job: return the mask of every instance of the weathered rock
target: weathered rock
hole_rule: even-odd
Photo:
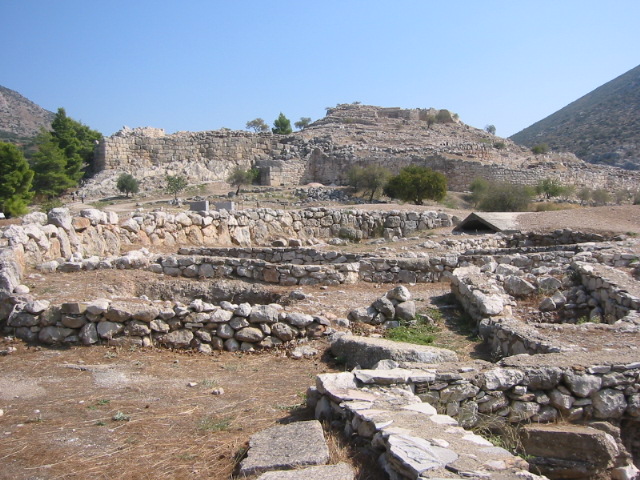
[[[350,312],[348,316],[351,321],[357,322],[361,322],[371,324],[374,318],[378,313],[374,307],[371,306],[367,307],[360,307],[355,309]]]
[[[259,342],[263,339],[264,335],[262,331],[259,328],[247,327],[237,331],[235,334],[235,339],[241,342],[255,343]]]
[[[250,323],[275,323],[278,321],[279,311],[278,309],[271,305],[253,305],[249,320]]]
[[[619,452],[618,447],[613,437],[605,432],[584,426],[572,425],[550,425],[530,424],[523,427],[521,438],[526,455],[538,457],[531,462],[543,470],[543,474],[550,475],[550,478],[558,478],[559,474],[564,475],[559,478],[581,478],[585,471],[590,477],[600,473],[614,465],[615,459]],[[569,476],[571,470],[577,471],[573,476]],[[537,461],[539,457],[544,461]]]
[[[524,380],[525,376],[521,370],[496,368],[483,374],[483,387],[488,390],[505,390],[514,386],[517,385]]]
[[[181,329],[170,332],[162,337],[162,342],[173,348],[189,348],[194,337],[193,333],[190,331],[185,329]]]
[[[60,227],[67,231],[72,231],[72,217],[68,208],[53,208],[47,213],[49,223],[57,227]]]
[[[536,290],[535,286],[526,280],[520,277],[514,275],[510,275],[504,278],[504,287],[507,292],[515,297],[523,297],[531,294]]]
[[[244,476],[253,475],[271,470],[289,469],[307,465],[321,465],[327,463],[329,459],[329,452],[325,441],[321,424],[317,421],[296,422],[285,425],[278,425],[253,435],[249,442],[249,450],[247,456],[240,464],[239,475]]]
[[[296,327],[301,328],[305,327],[311,324],[314,320],[312,316],[310,315],[299,313],[288,313],[286,317],[286,321],[290,324]]]
[[[76,332],[72,329],[59,327],[48,326],[41,329],[38,335],[39,341],[46,344],[61,344],[65,339]]]
[[[337,357],[344,358],[349,366],[357,365],[363,368],[372,368],[379,360],[389,359],[397,361],[404,361],[430,363],[440,363],[448,361],[457,361],[457,355],[453,351],[439,348],[405,343],[370,337],[360,337],[349,335],[343,335],[335,340],[331,346],[332,353]]]
[[[374,301],[372,305],[377,311],[381,313],[386,317],[390,319],[394,318],[396,314],[395,311],[395,307],[391,300],[385,296],[378,299]]]
[[[273,471],[265,473],[259,476],[257,480],[355,480],[355,473],[350,465],[343,463],[333,465],[327,465],[317,466],[287,471]]]
[[[108,310],[110,305],[110,301],[106,299],[96,299],[87,304],[86,311],[94,315],[100,315],[104,313]]]
[[[414,301],[406,301],[400,303],[396,305],[395,310],[395,319],[402,321],[409,321],[414,319],[416,315],[416,305]]]
[[[124,330],[124,324],[108,321],[102,321],[97,324],[97,332],[100,337],[107,339],[111,339],[118,334]]]
[[[429,470],[435,470],[444,467],[458,459],[458,455],[452,450],[433,445],[427,440],[409,435],[390,435],[388,439],[388,453],[391,462],[398,466],[400,471],[409,474],[411,478],[417,478]]]
[[[387,292],[386,296],[392,300],[396,300],[400,302],[403,302],[411,300],[411,294],[408,289],[404,286],[400,285]]]
[[[273,334],[279,339],[284,342],[289,341],[295,338],[295,333],[288,324],[278,322],[272,325],[271,329]]]
[[[90,345],[98,342],[99,339],[96,324],[94,323],[86,323],[81,329],[79,335],[80,339],[84,345]]]
[[[603,389],[592,395],[594,417],[603,419],[618,418],[622,417],[627,407],[627,404],[624,393],[617,390],[609,389]]]

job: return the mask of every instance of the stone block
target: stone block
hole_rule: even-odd
[[[253,475],[272,470],[290,469],[307,465],[322,465],[327,463],[329,459],[329,452],[320,422],[313,420],[274,426],[252,436],[249,442],[249,449],[247,457],[240,464],[239,476],[246,476]]]

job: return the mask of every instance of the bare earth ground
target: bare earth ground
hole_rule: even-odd
[[[18,341],[0,338],[0,350],[13,345],[17,351],[0,359],[0,479],[136,479],[229,478],[240,452],[252,434],[276,423],[310,415],[300,408],[306,391],[318,373],[339,369],[327,355],[305,360],[290,360],[284,350],[255,354],[216,353],[212,356],[152,349],[129,349],[100,346],[57,349],[27,346]],[[124,298],[140,295],[140,286],[161,278],[148,272],[108,270],[44,276],[32,271],[25,282],[36,296],[59,302],[103,297]],[[565,229],[640,234],[640,206],[578,208],[566,211],[524,214],[517,220],[527,229],[541,230]],[[448,284],[420,284],[409,287],[423,313],[438,307],[442,313],[435,345],[454,349],[462,359],[487,358],[487,354],[469,334],[468,326],[451,300]],[[328,287],[300,287],[308,298],[286,305],[289,310],[343,317],[354,307],[366,306],[387,291],[392,285],[363,284]],[[360,480],[381,478],[367,461],[348,448],[337,449],[334,458],[349,456],[358,468]],[[345,208],[371,209],[442,210],[463,217],[470,211],[445,209],[438,206],[376,204]],[[286,297],[292,288],[262,285],[258,287]],[[135,202],[113,206],[121,213],[135,207]],[[450,228],[427,233],[442,237],[450,236]],[[384,245],[399,250],[411,241]],[[353,250],[368,251],[378,247],[358,245]],[[327,347],[321,340],[315,344],[321,352]],[[225,389],[221,396],[210,393],[217,388]],[[88,205],[76,204],[71,206],[78,210]],[[595,331],[592,340],[602,337]]]

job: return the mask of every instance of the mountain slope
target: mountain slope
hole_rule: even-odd
[[[24,97],[16,91],[0,86],[0,140],[5,141],[20,142],[33,137],[37,135],[41,128],[49,129],[55,115],[54,113],[46,110]]]
[[[572,152],[580,158],[591,163],[604,164],[635,170],[640,169],[640,65],[580,98],[558,111],[510,137],[514,142],[530,147],[537,144],[546,143],[555,150]]]

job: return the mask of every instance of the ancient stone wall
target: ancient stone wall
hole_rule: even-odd
[[[302,338],[314,338],[323,336],[331,323],[323,317],[283,311],[282,306],[277,304],[259,305],[222,303],[216,306],[196,299],[188,305],[161,301],[150,302],[137,299],[115,301],[103,299],[53,305],[43,300],[32,300],[24,303],[15,298],[13,302],[8,299],[2,301],[13,305],[6,322],[5,332],[29,342],[39,342],[50,345],[107,343],[111,345],[147,346],[162,345],[174,348],[193,348],[208,354],[213,350],[242,351],[252,351],[256,348],[269,348]]]
[[[537,156],[509,142],[506,148],[498,149],[493,146],[497,138],[467,126],[440,125],[437,129],[427,128],[425,118],[433,110],[386,108],[363,106],[342,106],[329,111],[326,118],[314,122],[314,126],[287,136],[226,130],[199,132],[181,132],[166,136],[163,130],[147,128],[125,129],[105,139],[98,145],[95,162],[97,170],[129,171],[142,178],[181,173],[193,182],[224,181],[235,167],[260,169],[262,185],[289,186],[312,182],[343,185],[347,183],[347,174],[351,167],[378,164],[396,173],[403,167],[412,164],[424,165],[446,174],[450,190],[465,191],[474,179],[480,177],[492,181],[534,185],[544,178],[554,178],[565,184],[593,188],[601,187],[614,191],[625,188],[635,191],[640,181],[640,173],[618,169],[587,164],[568,154],[550,154]]]
[[[528,465],[521,459],[513,458],[504,450],[460,427],[470,428],[494,416],[491,425],[537,422],[546,423],[562,419],[571,422],[608,421],[615,425],[623,424],[622,433],[628,435],[626,421],[636,426],[640,410],[639,378],[640,364],[615,363],[576,367],[492,365],[484,362],[432,364],[428,366],[404,362],[400,369],[397,362],[385,361],[389,364],[370,370],[357,368],[350,372],[318,375],[315,388],[308,390],[308,401],[315,409],[316,418],[341,423],[349,436],[357,436],[360,443],[368,444],[380,457],[378,461],[392,478],[443,478],[442,471],[461,473],[460,464],[464,464],[464,476],[479,478],[535,478],[530,474],[515,469],[528,470]],[[620,438],[620,429],[611,425],[604,431],[617,432],[617,438],[607,437],[611,448],[610,456],[597,467],[612,478],[632,478],[637,471]],[[578,470],[593,466],[588,463],[592,450],[573,455],[574,463],[564,463],[565,468]],[[470,457],[463,453],[471,449],[477,454]],[[623,475],[631,471],[631,477]]]

